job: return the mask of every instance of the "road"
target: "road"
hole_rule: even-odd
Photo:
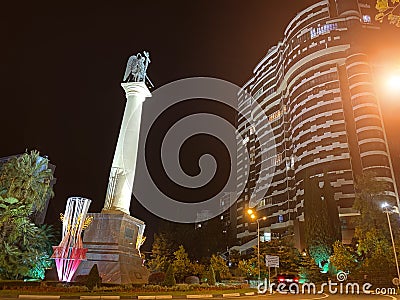
[[[325,294],[317,295],[289,295],[275,294],[273,295],[265,295],[249,297],[240,297],[240,300],[257,300],[255,299],[264,300],[294,300],[324,300],[322,299],[331,300],[356,300],[360,299],[379,300],[393,300],[400,299],[400,296],[382,295],[346,295],[342,294],[334,295]]]
[[[268,295],[261,295],[244,297],[218,298],[213,299],[227,299],[231,300],[235,299],[239,300],[326,300],[356,300],[360,299],[377,300],[395,300],[400,299],[400,296],[384,295],[364,295],[366,294],[358,295],[345,295],[341,294],[337,295],[322,294],[318,295],[291,295],[275,294],[271,295],[267,294]],[[39,295],[34,298],[24,298],[24,300],[31,300],[46,299],[45,297],[41,298]],[[1,297],[0,300],[15,300],[19,298],[5,298]],[[197,298],[201,300],[205,300],[208,298]],[[74,299],[79,299],[78,297]]]

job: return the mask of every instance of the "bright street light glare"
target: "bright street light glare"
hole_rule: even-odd
[[[389,92],[393,93],[400,94],[400,73],[396,73],[398,74],[393,74],[388,78],[387,83],[387,87],[389,90]]]
[[[381,204],[381,207],[384,208],[388,207],[388,203],[386,202],[385,202]]]
[[[253,214],[249,217],[251,217],[251,219],[255,219],[257,217]]]
[[[247,212],[250,216],[251,215],[253,214],[253,210],[252,209],[248,209]]]

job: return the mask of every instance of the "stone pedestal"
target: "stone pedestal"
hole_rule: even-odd
[[[143,260],[140,256],[139,251],[140,245],[137,247],[137,241],[142,239],[145,225],[144,222],[122,212],[109,210],[107,213],[92,213],[88,215],[93,217],[93,222],[84,233],[83,241],[84,247],[88,249],[86,261],[82,261],[75,275],[87,275],[94,264],[96,263],[103,283],[123,284],[142,283],[147,283],[149,272],[143,265]]]

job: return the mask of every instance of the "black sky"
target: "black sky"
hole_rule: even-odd
[[[68,196],[75,195],[88,197],[93,200],[90,211],[99,212],[103,206],[109,172],[125,103],[125,95],[120,85],[128,56],[143,50],[149,50],[152,60],[148,73],[156,88],[178,79],[196,76],[216,77],[241,85],[251,76],[253,68],[265,54],[267,50],[283,37],[283,30],[296,13],[318,0],[244,1],[130,1],[128,5],[117,2],[107,5],[99,3],[60,6],[58,1],[51,4],[38,1],[26,3],[18,2],[12,7],[2,7],[1,12],[2,40],[1,95],[1,138],[0,157],[23,152],[27,149],[36,149],[47,155],[56,168],[57,183],[55,187],[55,197],[51,202],[47,215],[47,222],[54,223],[63,210]],[[144,220],[150,230],[156,218],[135,202],[131,206],[132,214]]]

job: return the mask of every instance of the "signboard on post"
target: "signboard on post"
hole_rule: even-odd
[[[279,268],[279,256],[266,255],[265,258],[267,268],[268,267],[272,267]]]

